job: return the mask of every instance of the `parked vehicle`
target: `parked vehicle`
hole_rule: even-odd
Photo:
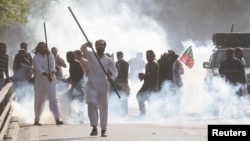
[[[212,39],[215,46],[213,53],[212,53],[208,62],[203,62],[203,68],[207,69],[207,73],[205,79],[205,81],[210,81],[214,76],[218,76],[219,74],[218,70],[221,63],[226,57],[226,50],[229,48],[233,48],[240,47],[242,48],[244,52],[244,56],[246,63],[245,71],[246,71],[248,83],[248,93],[250,93],[250,33],[215,33]]]

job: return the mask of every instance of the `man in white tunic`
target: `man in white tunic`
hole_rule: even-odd
[[[40,120],[40,118],[44,110],[45,102],[47,100],[49,100],[49,107],[53,114],[57,125],[59,125],[63,124],[63,123],[60,118],[60,114],[58,106],[58,104],[56,96],[56,82],[55,71],[56,73],[55,64],[55,60],[52,54],[48,53],[46,49],[47,44],[43,42],[39,42],[37,46],[35,51],[35,55],[33,59],[33,63],[35,70],[35,82],[34,86],[35,94],[34,106],[35,114],[35,121],[34,125],[41,125]]]
[[[89,70],[88,77],[88,81],[86,85],[86,99],[88,106],[88,114],[90,121],[90,123],[93,128],[90,134],[90,136],[96,136],[98,133],[97,128],[99,115],[98,112],[99,109],[100,116],[101,136],[103,137],[107,137],[106,131],[107,127],[108,115],[108,96],[110,88],[108,79],[113,79],[109,81],[111,81],[115,80],[118,74],[118,72],[114,62],[108,57],[104,54],[104,53],[106,46],[106,42],[103,40],[98,40],[95,42],[95,46],[97,53],[97,58],[94,53],[89,49],[86,47],[92,47],[92,44],[90,43],[83,44],[81,47],[81,51],[85,54],[87,59],[88,59]],[[107,78],[107,76],[101,67],[101,66],[97,59],[99,59],[106,72],[107,72],[108,68],[112,73],[112,77]]]

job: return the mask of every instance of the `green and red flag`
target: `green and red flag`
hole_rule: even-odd
[[[194,59],[193,55],[192,46],[188,47],[181,57],[180,58],[180,59],[187,67],[191,69],[193,67],[194,63]]]

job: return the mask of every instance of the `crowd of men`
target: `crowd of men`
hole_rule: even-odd
[[[94,44],[96,52],[93,50],[93,46],[91,42],[83,44],[78,50],[72,51],[68,51],[66,55],[67,61],[69,65],[69,77],[64,80],[62,68],[66,68],[67,64],[58,53],[58,50],[55,46],[48,50],[47,44],[43,42],[39,42],[34,50],[34,57],[27,51],[28,47],[28,43],[21,43],[18,52],[15,56],[13,63],[13,76],[11,79],[14,83],[14,90],[28,83],[34,84],[34,108],[35,114],[34,125],[41,125],[40,119],[44,110],[45,101],[49,99],[49,107],[53,114],[57,125],[63,125],[57,99],[57,88],[56,90],[57,81],[65,81],[69,83],[71,87],[67,93],[70,100],[77,99],[82,103],[88,104],[87,111],[92,129],[90,135],[95,137],[98,133],[97,125],[100,125],[102,138],[107,136],[108,110],[109,94],[119,92],[124,110],[121,116],[128,115],[128,98],[131,92],[131,88],[129,82],[129,77],[136,77],[143,82],[141,87],[136,95],[140,112],[138,116],[145,116],[147,112],[145,102],[150,103],[150,98],[163,89],[167,85],[173,95],[180,95],[180,89],[183,85],[181,77],[184,73],[184,69],[182,63],[178,60],[178,56],[174,50],[169,50],[161,55],[158,60],[153,50],[146,50],[146,64],[143,60],[142,53],[138,53],[136,58],[128,61],[124,60],[124,55],[122,51],[117,51],[116,56],[117,62],[105,53],[106,45],[106,40],[99,39]],[[233,50],[227,50],[227,60],[221,63],[219,71],[222,75],[225,75],[228,80],[234,84],[238,82],[246,85],[246,80],[244,70],[243,63],[239,61],[240,58],[242,62],[242,53],[238,59],[233,57]],[[9,57],[6,53],[7,45],[1,41],[0,46],[0,89],[6,83],[10,81],[10,77],[8,71]],[[137,71],[141,64],[141,70]],[[83,78],[87,77],[87,83]],[[243,51],[239,49],[237,52]],[[79,113],[83,117],[83,113]],[[133,62],[136,62],[135,67]]]
[[[121,116],[128,115],[128,98],[130,95],[129,77],[133,77],[137,76],[140,81],[144,81],[136,96],[140,111],[140,116],[144,116],[146,113],[145,101],[150,102],[150,98],[154,92],[160,91],[165,82],[171,83],[176,94],[178,93],[178,88],[182,86],[181,76],[184,72],[182,65],[178,60],[178,56],[172,49],[162,55],[160,59],[156,61],[156,56],[153,50],[148,50],[146,53],[147,64],[143,60],[143,53],[138,53],[136,58],[127,61],[123,59],[124,55],[122,51],[117,51],[116,55],[117,61],[115,62],[113,58],[109,56],[105,53],[106,41],[101,39],[95,42],[95,46],[96,52],[93,50],[92,43],[86,43],[81,46],[79,50],[71,51],[67,51],[66,58],[69,65],[69,78],[64,78],[62,69],[67,67],[67,65],[63,58],[58,53],[58,47],[53,47],[49,51],[45,42],[39,42],[33,51],[34,55],[33,57],[28,51],[28,43],[21,43],[20,48],[14,58],[13,65],[13,76],[9,77],[9,57],[6,53],[7,45],[1,41],[0,46],[0,87],[2,88],[4,84],[10,81],[14,81],[14,90],[18,90],[18,88],[23,87],[28,83],[34,85],[34,108],[35,114],[34,125],[42,125],[40,119],[44,110],[45,101],[49,99],[49,107],[54,116],[57,125],[63,124],[60,113],[57,98],[57,91],[56,86],[58,81],[65,81],[70,84],[70,88],[67,92],[68,98],[71,100],[77,99],[82,103],[86,102],[88,106],[88,110],[87,111],[90,123],[93,128],[90,135],[95,137],[98,133],[97,126],[100,117],[101,136],[103,137],[107,136],[106,132],[108,116],[108,110],[109,94],[115,91],[120,93],[117,95],[121,96],[121,102],[124,110]],[[86,84],[84,78],[84,77],[88,78]],[[21,96],[16,98],[21,101]],[[80,114],[83,119],[83,113]]]

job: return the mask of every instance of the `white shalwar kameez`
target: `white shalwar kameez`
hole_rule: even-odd
[[[33,58],[33,63],[35,70],[35,82],[34,86],[35,94],[34,106],[35,114],[35,121],[39,121],[42,114],[44,110],[45,102],[47,100],[49,100],[49,107],[53,114],[55,119],[56,120],[60,119],[60,115],[59,111],[58,104],[56,96],[56,80],[55,75],[53,78],[51,82],[49,82],[48,77],[42,74],[42,73],[46,72],[47,74],[48,72],[50,68],[50,72],[56,72],[55,65],[55,60],[53,56],[54,55],[49,54],[47,59],[47,54],[41,55],[43,54],[37,53]],[[49,59],[49,69],[48,68],[48,57]]]
[[[98,124],[98,110],[99,108],[100,116],[100,125],[102,130],[106,130],[107,126],[108,114],[108,97],[110,89],[109,87],[109,83],[105,74],[94,53],[89,49],[84,44],[81,48],[81,50],[86,56],[89,65],[87,66],[89,67],[88,80],[86,84],[86,99],[88,106],[88,114],[90,121],[91,126],[97,126]],[[105,54],[103,57],[99,59],[103,66],[106,71],[106,73],[108,69],[112,72],[111,80],[115,80],[118,74],[118,72],[114,62],[108,57]]]

